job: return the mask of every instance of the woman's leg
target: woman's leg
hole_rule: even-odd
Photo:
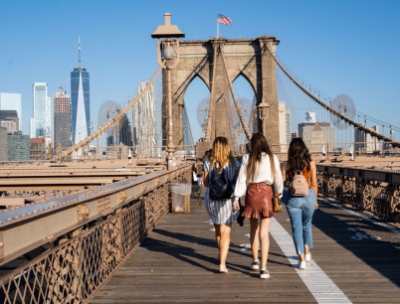
[[[305,197],[306,201],[302,209],[302,214],[303,236],[305,249],[305,253],[310,255],[310,250],[313,246],[312,233],[312,218],[315,211],[315,197],[312,189],[310,189],[310,193]]]
[[[230,243],[230,235],[231,231],[232,223],[227,223],[229,224],[223,224],[219,225],[220,231],[220,241],[219,245],[220,253],[220,265],[225,265],[229,249]]]
[[[270,246],[269,237],[270,218],[262,218],[260,224],[260,230],[259,235],[260,233],[261,249],[261,269],[265,269],[267,268],[267,264],[269,249]]]
[[[254,218],[250,218],[250,238],[252,254],[253,260],[258,260],[259,242],[259,223],[258,219]]]
[[[218,250],[220,253],[220,246],[221,234],[221,230],[220,226],[222,225],[219,224],[214,224],[215,232],[215,238]]]
[[[300,261],[304,261],[304,244],[303,235],[302,214],[302,209],[300,208],[295,208],[288,206],[287,205],[287,210],[290,218],[292,229],[292,234],[295,246],[296,251],[299,256]]]

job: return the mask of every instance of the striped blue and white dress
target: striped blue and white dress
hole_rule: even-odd
[[[233,213],[232,205],[233,199],[219,200],[212,200],[209,195],[210,188],[208,187],[205,194],[204,199],[204,204],[209,215],[211,221],[215,224],[227,224],[236,220],[239,215],[239,212]],[[236,169],[241,166],[235,158],[235,162],[232,166],[228,165],[223,168],[227,171],[228,178],[233,181],[235,174]],[[210,174],[210,161],[206,160],[203,166],[203,170],[209,174]]]

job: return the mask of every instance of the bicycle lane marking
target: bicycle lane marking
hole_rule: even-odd
[[[329,303],[333,304],[352,303],[346,296],[337,286],[314,261],[308,265],[306,269],[297,269],[298,261],[298,257],[295,250],[292,237],[275,218],[271,218],[270,233],[285,255],[290,263],[295,269],[297,273],[310,291],[318,303],[328,304]]]

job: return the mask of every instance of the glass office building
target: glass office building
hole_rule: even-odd
[[[8,135],[7,137],[8,159],[10,161],[17,161],[30,160],[30,140],[29,135],[15,134],[13,135]]]
[[[71,106],[72,126],[72,130],[73,144],[75,144],[89,135],[90,135],[90,93],[89,78],[89,74],[85,68],[78,67],[74,69],[71,73]]]
[[[51,137],[51,120],[50,111],[51,113],[50,104],[50,99],[47,95],[47,83],[33,83],[33,117],[30,128],[31,132],[30,137],[32,138],[47,137]]]
[[[71,109],[70,96],[61,91],[60,93],[56,93],[53,97],[54,115],[54,147],[56,148],[60,145],[63,147],[72,147],[71,124]]]
[[[22,102],[21,94],[17,93],[0,93],[0,110],[15,110],[17,113],[17,117],[19,118],[19,122],[17,126],[18,130],[22,130],[22,110],[21,106]]]

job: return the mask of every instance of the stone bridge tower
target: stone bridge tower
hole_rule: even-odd
[[[229,86],[229,81],[233,82],[238,76],[243,75],[248,81],[255,92],[257,103],[267,102],[269,106],[269,118],[263,121],[258,118],[258,130],[266,135],[270,145],[279,144],[278,103],[276,85],[276,65],[271,53],[275,54],[279,40],[271,36],[264,36],[254,39],[237,39],[215,38],[207,40],[181,41],[180,46],[180,61],[177,67],[172,70],[171,81],[173,118],[174,138],[174,144],[179,148],[183,143],[183,130],[182,119],[184,103],[183,99],[187,88],[195,77],[200,77],[212,93],[210,98],[214,105],[214,111],[212,129],[210,133],[210,141],[212,142],[216,136],[225,136],[231,139],[229,125],[230,113],[226,109],[225,105],[228,98]],[[166,117],[167,101],[163,98],[163,145],[166,145]],[[163,96],[166,96],[166,85],[163,85]],[[163,80],[167,76],[163,74]],[[236,111],[233,107],[230,111]]]

